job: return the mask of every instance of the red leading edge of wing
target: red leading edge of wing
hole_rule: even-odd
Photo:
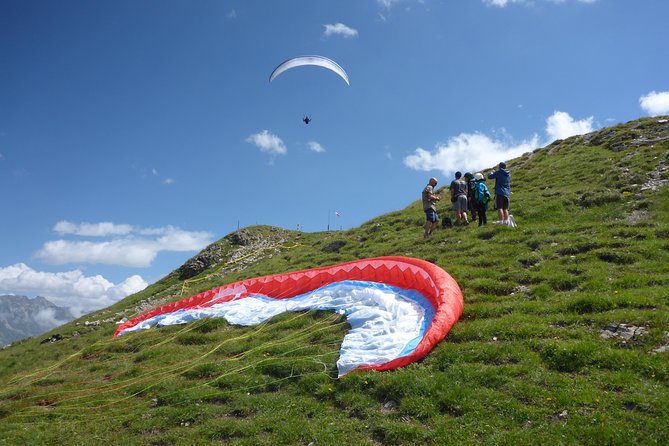
[[[113,337],[118,337],[121,332],[155,316],[184,309],[203,308],[235,298],[242,298],[252,294],[261,294],[274,299],[285,299],[303,294],[335,282],[350,280],[377,282],[418,291],[434,305],[435,311],[434,319],[416,349],[410,354],[379,365],[363,366],[359,369],[389,370],[401,367],[423,358],[445,337],[462,313],[464,302],[460,288],[454,279],[439,266],[421,259],[395,256],[388,256],[353,261],[326,267],[249,279],[215,288],[187,298],[154,309],[122,324],[117,329]],[[224,294],[228,290],[239,289],[245,287],[246,291],[242,296],[233,294],[217,299],[213,299]]]

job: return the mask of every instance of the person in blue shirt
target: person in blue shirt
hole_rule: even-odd
[[[493,167],[492,172],[488,175],[488,179],[495,179],[495,184],[494,188],[495,194],[495,204],[498,211],[498,223],[503,224],[509,224],[510,187],[510,182],[511,172],[506,169],[506,163],[500,162],[498,168]]]

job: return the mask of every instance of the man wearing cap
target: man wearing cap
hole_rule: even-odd
[[[436,204],[440,199],[440,197],[434,193],[434,188],[438,182],[436,178],[433,177],[429,179],[428,185],[424,189],[422,193],[422,198],[423,208],[426,215],[426,219],[424,237],[430,236],[435,228],[437,227],[439,219],[436,210]]]
[[[509,219],[510,187],[510,171],[506,169],[506,164],[503,162],[499,162],[499,169],[493,168],[492,172],[488,175],[488,179],[495,179],[495,185],[494,189],[495,193],[495,204],[498,211],[498,223],[509,225]]]

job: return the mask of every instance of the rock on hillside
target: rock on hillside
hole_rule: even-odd
[[[263,251],[289,242],[290,231],[274,227],[267,227],[262,229],[256,228],[240,229],[228,235],[221,240],[210,245],[194,257],[189,260],[177,270],[180,279],[185,280],[196,276],[212,266],[227,262],[235,261],[245,257],[247,261],[253,262],[261,256]]]

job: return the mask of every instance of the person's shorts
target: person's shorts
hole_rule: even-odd
[[[428,222],[432,222],[435,223],[439,221],[438,215],[436,211],[432,209],[427,209],[429,210],[425,210],[426,218]]]
[[[504,196],[497,195],[495,204],[497,209],[509,209],[509,198]]]
[[[467,197],[464,195],[459,195],[457,198],[456,202],[454,204],[453,209],[457,211],[467,211],[468,209],[468,204]]]

